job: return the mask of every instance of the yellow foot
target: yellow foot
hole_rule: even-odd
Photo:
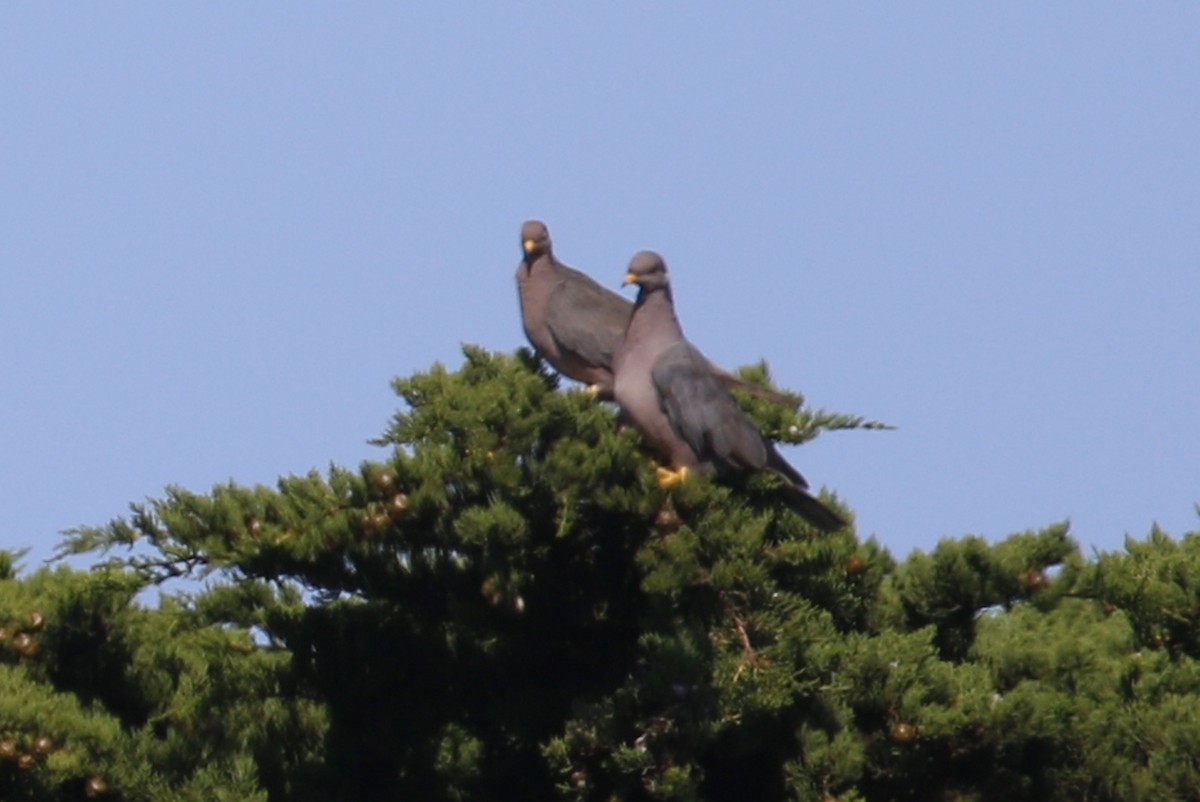
[[[661,488],[667,489],[684,482],[687,478],[689,474],[689,470],[686,466],[675,470],[658,466],[656,469],[657,478]]]

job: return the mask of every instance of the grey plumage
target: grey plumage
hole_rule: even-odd
[[[613,397],[613,359],[624,338],[633,308],[629,301],[615,292],[600,285],[587,275],[558,261],[554,254],[548,229],[540,220],[528,220],[521,227],[523,258],[516,272],[523,326],[530,344],[560,373],[588,385],[589,392],[607,400]],[[746,381],[706,361],[710,373],[727,386],[742,388],[757,396],[794,408],[797,404],[797,399]]]
[[[643,250],[632,259],[625,283],[638,283],[639,292],[624,340],[614,358],[614,395],[626,417],[641,430],[646,441],[670,468],[659,471],[664,485],[683,480],[689,471],[726,473],[769,469],[787,481],[789,502],[796,511],[820,529],[831,531],[845,525],[841,518],[808,493],[808,482],[788,463],[739,406],[724,385],[708,370],[709,362],[684,336],[674,309],[665,263],[657,254]]]
[[[528,221],[522,226],[521,235],[524,256],[516,275],[524,329],[531,344],[558,372],[589,385],[590,391],[603,398],[612,398],[612,359],[623,338],[632,307],[625,298],[597,283],[587,275],[563,264],[555,258],[547,227],[539,221]]]

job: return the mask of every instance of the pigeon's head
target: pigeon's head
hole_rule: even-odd
[[[624,281],[624,285],[636,284],[646,291],[662,288],[668,286],[667,269],[665,263],[660,255],[652,251],[639,251],[632,259],[628,267]]]
[[[543,222],[536,220],[528,220],[521,226],[521,242],[525,262],[531,262],[543,255],[551,254],[551,242],[547,227]]]

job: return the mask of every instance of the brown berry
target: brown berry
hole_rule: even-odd
[[[12,645],[15,651],[25,657],[32,657],[36,655],[38,650],[37,643],[29,633],[22,632],[12,637]]]
[[[22,769],[28,769],[32,768],[35,762],[35,758],[34,755],[27,753],[22,753],[17,758],[17,766]]]
[[[1037,592],[1045,588],[1048,584],[1048,580],[1044,572],[1039,569],[1030,569],[1021,574],[1021,582],[1028,591],[1033,592]]]
[[[8,627],[0,627],[0,643],[6,642],[9,640],[11,633]]]
[[[391,513],[398,516],[403,514],[409,509],[408,496],[404,493],[396,493],[391,498],[389,502],[389,509]]]
[[[387,491],[391,489],[395,483],[395,475],[389,471],[384,471],[374,475],[374,481],[376,485],[380,490]]]
[[[1115,605],[1105,602],[1102,607],[1103,612],[1106,617],[1110,617],[1114,614],[1117,609]]]
[[[262,521],[258,518],[254,516],[251,516],[246,519],[246,529],[249,534],[256,535],[260,533],[262,528]]]
[[[101,775],[92,775],[87,778],[84,787],[85,796],[94,797],[107,793],[108,789],[108,784]]]
[[[28,614],[26,626],[27,630],[32,631],[39,631],[44,627],[45,621],[44,615],[38,611],[32,611]]]
[[[17,742],[12,738],[5,738],[0,741],[0,759],[15,760],[18,754]]]
[[[899,722],[894,725],[891,730],[891,739],[899,743],[909,743],[915,740],[917,736],[917,729],[915,725],[905,722]]]
[[[498,605],[503,601],[503,597],[497,588],[493,578],[489,578],[482,581],[480,590],[481,594],[488,602],[494,606]]]
[[[52,738],[46,735],[40,735],[33,741],[33,751],[37,754],[43,756],[47,755],[55,749],[55,744]]]
[[[866,560],[861,556],[857,554],[852,554],[846,560],[844,566],[845,572],[849,575],[856,575],[862,573],[866,568]]]
[[[673,533],[683,526],[683,521],[674,509],[670,507],[663,507],[657,512],[655,520],[655,525],[659,528],[669,533]]]

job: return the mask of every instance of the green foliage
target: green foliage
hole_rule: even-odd
[[[291,784],[320,761],[325,715],[321,705],[286,692],[278,683],[288,655],[256,649],[248,634],[167,599],[157,611],[146,610],[132,601],[145,584],[135,573],[103,568],[87,573],[41,570],[25,580],[0,580],[0,620],[7,622],[0,662],[0,769],[0,798],[37,800],[72,799],[87,796],[133,800],[267,799],[268,789],[283,798]]]
[[[459,371],[437,367],[394,384],[405,404],[378,442],[389,451],[382,461],[281,479],[275,487],[222,485],[205,494],[174,487],[117,521],[70,533],[62,552],[100,560],[90,572],[45,569],[19,579],[11,555],[0,554],[0,791],[2,799],[475,800],[1148,800],[1200,798],[1200,533],[1174,540],[1157,531],[1119,553],[1083,559],[1063,524],[993,542],[976,537],[947,540],[898,562],[878,543],[847,530],[822,536],[781,503],[771,477],[692,481],[669,493],[660,489],[637,436],[579,390],[562,391],[536,358],[469,349]],[[784,407],[740,393],[739,400],[771,435],[800,444],[827,430],[887,427],[860,417]],[[769,385],[765,364],[742,374]],[[164,593],[153,607],[140,600],[155,586]]]

